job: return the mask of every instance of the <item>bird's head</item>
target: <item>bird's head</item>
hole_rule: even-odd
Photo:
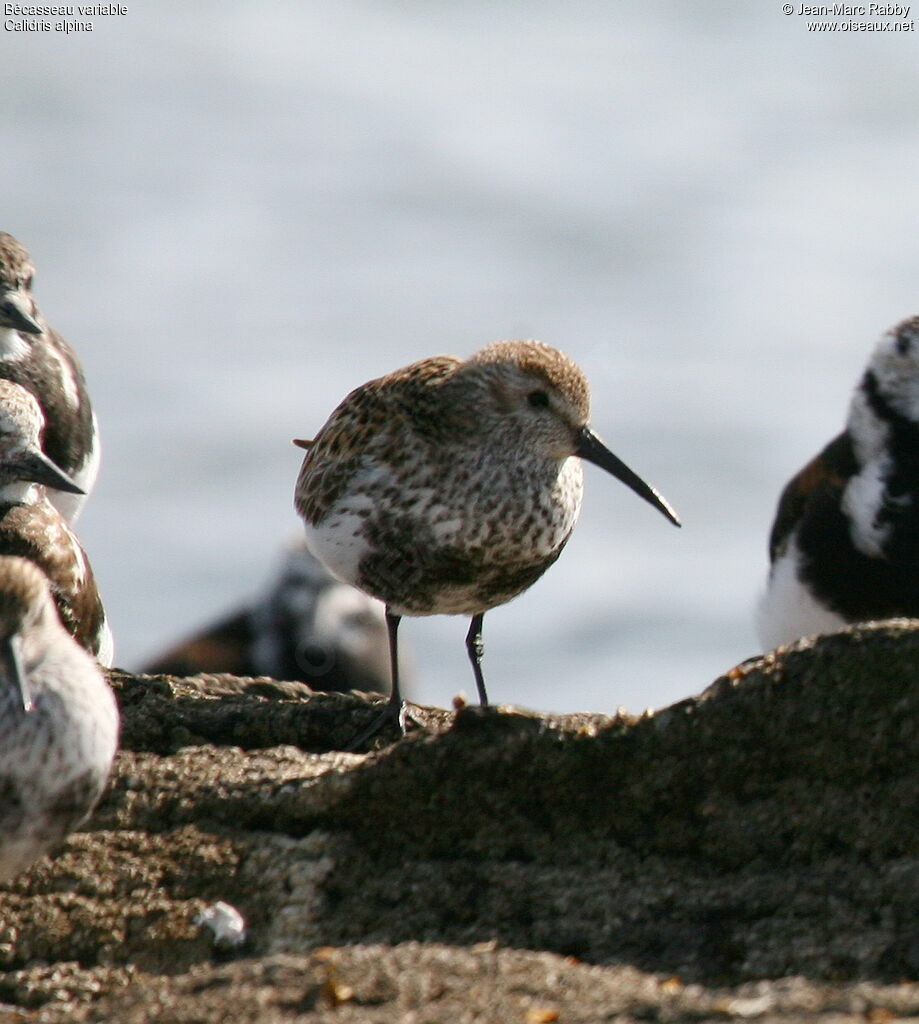
[[[38,319],[38,312],[31,294],[31,288],[34,275],[34,267],[27,251],[13,236],[0,231],[0,327],[28,334],[42,334],[42,327]]]
[[[580,368],[562,352],[538,341],[505,341],[489,345],[476,353],[457,370],[456,380],[469,394],[469,419],[482,434],[489,437],[492,445],[505,446],[517,452],[560,463],[573,456],[578,456],[609,472],[656,508],[677,526],[680,520],[666,501],[610,451],[590,427],[590,398],[587,380]]]
[[[861,387],[869,390],[874,388],[895,411],[913,422],[919,422],[919,315],[904,320],[883,334],[870,359]]]
[[[44,426],[44,417],[36,400],[32,394],[14,382],[0,379],[0,486],[16,483],[36,483],[61,491],[83,495],[83,490],[41,450],[41,437]]]

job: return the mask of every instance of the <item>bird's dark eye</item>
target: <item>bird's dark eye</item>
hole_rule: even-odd
[[[549,398],[546,392],[541,390],[537,390],[528,394],[527,399],[530,405],[535,409],[545,409],[549,407]]]
[[[33,279],[33,275],[30,274],[23,282],[25,290],[30,290],[32,286]]]

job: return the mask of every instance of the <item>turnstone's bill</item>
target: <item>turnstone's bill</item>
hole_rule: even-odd
[[[48,500],[46,488],[65,493],[79,493],[79,487],[41,450],[42,413],[36,400],[30,392],[9,380],[0,379],[0,555],[19,555],[37,564],[48,576],[63,624],[78,642],[107,667],[113,658],[112,638],[89,561],[77,538],[62,515]]]
[[[374,690],[389,692],[387,634],[382,604],[334,578],[309,552],[301,539],[286,550],[274,578],[262,594],[249,605],[216,622],[148,664],[140,671],[151,674],[194,675],[201,673],[227,673],[242,677],[265,676],[280,680],[300,680],[321,691]]]
[[[919,316],[901,322],[882,336],[852,396],[846,428],[789,482],[781,496],[769,543],[771,566],[767,587],[758,609],[758,629],[763,648],[768,650],[806,635],[838,631],[849,623],[898,616],[919,617]]]
[[[18,557],[0,556],[0,882],[9,880],[60,841],[89,814],[104,788],[116,749],[119,719],[115,701],[98,665],[62,626],[45,576],[33,563]]]
[[[336,576],[385,602],[390,641],[392,684],[390,704],[379,721],[353,742],[357,746],[393,717],[403,717],[397,666],[397,629],[401,617],[446,614],[471,616],[467,645],[481,705],[488,703],[481,665],[484,612],[510,600],[531,586],[559,556],[577,520],[582,498],[582,458],[606,469],[679,526],[678,518],[666,501],[605,447],[589,426],[589,389],[582,371],[561,352],[533,340],[490,344],[466,360],[443,356],[425,359],[357,388],[339,405],[313,441],[294,442],[307,450],[296,486],[295,505],[304,522],[308,547]]]
[[[74,522],[97,477],[99,461],[98,431],[81,366],[74,352],[61,336],[47,324],[38,309],[32,294],[34,267],[27,251],[13,236],[0,231],[0,377],[18,383],[34,395],[42,411],[46,425],[43,440],[43,450],[80,488],[79,492],[51,492],[48,497],[70,522]]]

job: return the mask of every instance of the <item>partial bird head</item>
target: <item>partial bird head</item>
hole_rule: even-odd
[[[458,367],[453,385],[469,392],[468,418],[483,432],[491,435],[494,443],[528,451],[539,457],[560,462],[572,456],[578,456],[609,472],[656,508],[676,525],[680,525],[677,515],[664,498],[611,452],[589,426],[590,397],[587,379],[579,367],[562,352],[538,341],[504,341],[488,345]]]
[[[873,388],[893,410],[913,422],[919,422],[919,315],[904,320],[885,333],[878,343],[869,361],[865,376],[860,386],[870,394]]]
[[[12,556],[0,556],[0,695],[9,695],[17,712],[25,713],[31,710],[32,702],[27,676],[31,651],[30,635],[45,627],[49,615],[56,619],[57,614],[53,607],[47,578],[35,564],[23,558]]]
[[[50,599],[47,576],[32,562],[19,556],[3,555],[0,559],[0,637],[8,637],[38,624]]]
[[[518,440],[521,445],[553,459],[564,459],[575,453],[574,439],[578,431],[587,425],[590,411],[589,387],[583,372],[560,351],[538,341],[504,341],[488,345],[458,367],[455,382],[480,392],[469,413],[488,417],[480,424],[485,431],[498,430]]]
[[[41,334],[43,329],[37,318],[38,312],[31,294],[31,288],[34,275],[34,267],[28,253],[18,240],[8,233],[0,232],[0,327],[28,334]]]
[[[0,486],[16,482],[37,483],[57,490],[83,495],[83,490],[41,450],[41,437],[44,426],[44,417],[34,396],[24,388],[10,380],[0,379]]]

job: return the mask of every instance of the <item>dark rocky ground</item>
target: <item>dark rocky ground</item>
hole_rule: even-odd
[[[107,793],[91,821],[58,852],[0,891],[0,1024],[11,1022],[354,1022],[586,1022],[648,1020],[867,1021],[876,1024],[919,1016],[919,627],[897,623],[861,628],[749,663],[714,683],[701,697],[640,719],[590,715],[542,716],[510,709],[417,712],[425,726],[398,743],[385,734],[368,756],[341,752],[375,710],[360,694],[311,694],[304,686],[214,676],[185,680],[112,674],[123,712],[123,746]],[[219,900],[238,908],[249,925],[245,944],[232,950],[195,922],[197,914]]]

